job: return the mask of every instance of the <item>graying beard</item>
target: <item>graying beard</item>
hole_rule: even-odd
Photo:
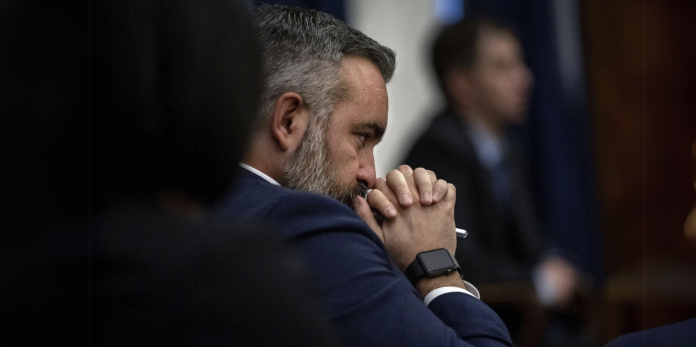
[[[325,195],[336,199],[351,207],[353,198],[358,196],[366,197],[367,187],[362,184],[350,185],[341,184],[336,177],[332,169],[332,163],[327,150],[324,127],[314,124],[310,124],[304,137],[294,154],[284,169],[284,176],[289,187],[293,189]]]
[[[284,174],[289,187],[293,189],[321,194],[327,192],[330,185],[330,181],[334,180],[330,172],[329,160],[325,146],[320,134],[323,131],[318,131],[316,124],[310,124],[300,144],[284,169]]]

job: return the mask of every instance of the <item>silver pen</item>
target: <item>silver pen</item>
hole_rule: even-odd
[[[455,228],[455,230],[457,237],[464,238],[466,238],[468,236],[468,232],[466,230],[458,228]]]

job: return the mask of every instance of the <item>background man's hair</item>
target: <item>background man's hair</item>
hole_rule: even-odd
[[[479,38],[484,31],[501,31],[506,32],[516,37],[515,29],[508,23],[496,18],[480,16],[465,16],[462,20],[443,29],[437,37],[432,48],[432,62],[439,85],[446,97],[450,99],[445,84],[445,78],[447,73],[454,68],[472,68],[476,62],[478,43]]]
[[[255,17],[259,32],[263,58],[265,79],[261,110],[261,125],[266,123],[279,96],[287,92],[297,92],[313,113],[310,125],[325,127],[336,103],[345,95],[339,74],[343,56],[360,56],[368,59],[375,64],[380,71],[386,83],[391,79],[395,68],[395,53],[362,33],[328,14],[314,10],[275,5],[262,5],[255,10]]]

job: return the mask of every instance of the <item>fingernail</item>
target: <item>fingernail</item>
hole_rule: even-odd
[[[440,193],[439,192],[435,192],[432,197],[432,201],[439,201],[440,197]]]
[[[410,194],[405,193],[400,196],[399,200],[402,205],[407,205],[412,203],[412,200]]]
[[[390,218],[392,218],[396,216],[397,214],[396,210],[392,207],[388,207],[386,210],[387,216]]]
[[[430,192],[425,192],[423,195],[423,199],[422,199],[425,203],[429,203],[432,202],[432,193]]]

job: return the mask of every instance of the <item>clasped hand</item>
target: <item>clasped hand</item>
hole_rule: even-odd
[[[454,254],[456,247],[456,238],[454,218],[454,208],[456,197],[456,190],[454,186],[437,177],[433,172],[422,168],[412,169],[408,165],[403,165],[389,172],[385,178],[378,178],[374,188],[367,196],[367,201],[359,196],[353,200],[354,209],[362,219],[366,222],[382,241],[392,261],[403,271],[416,257],[418,253],[435,249],[444,248]],[[378,210],[386,218],[380,226],[370,208]]]

